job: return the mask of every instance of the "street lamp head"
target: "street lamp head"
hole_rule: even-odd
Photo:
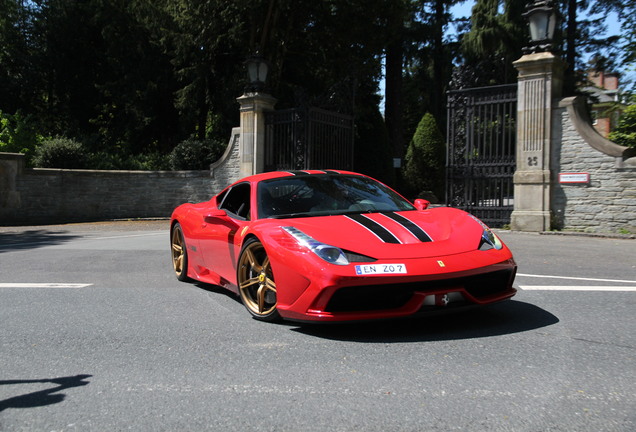
[[[526,5],[526,12],[522,15],[528,19],[530,31],[530,45],[524,48],[524,52],[542,52],[551,50],[557,19],[557,12],[552,0],[537,0]]]
[[[248,58],[245,63],[247,68],[249,83],[245,90],[247,91],[258,92],[264,90],[269,68],[268,63],[258,52]]]

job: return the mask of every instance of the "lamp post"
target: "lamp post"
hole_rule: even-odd
[[[269,70],[269,63],[257,52],[245,61],[248,77],[248,83],[245,87],[244,94],[237,99],[240,106],[240,128],[239,149],[240,161],[239,178],[263,172],[265,165],[265,142],[267,129],[266,124],[266,114],[274,110],[276,99],[265,92],[267,75]]]
[[[526,12],[522,15],[527,18],[529,22],[530,32],[530,45],[524,48],[525,53],[547,52],[551,50],[556,25],[557,17],[556,9],[552,0],[537,0],[526,5]]]
[[[245,63],[247,68],[249,83],[246,87],[245,92],[259,92],[264,90],[269,68],[268,63],[258,52],[248,58]]]

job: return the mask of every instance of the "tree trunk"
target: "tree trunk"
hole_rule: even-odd
[[[566,61],[568,65],[564,75],[564,96],[568,96],[573,95],[576,87],[576,79],[575,75],[576,67],[576,51],[577,27],[577,0],[568,0],[568,12],[566,34],[566,42],[567,46],[566,51]]]
[[[391,28],[389,33],[392,37],[386,47],[385,84],[385,119],[390,145],[393,150],[393,154],[394,158],[402,158],[404,153],[404,149],[402,101],[402,76],[404,51],[403,44],[404,20],[404,11],[403,7],[397,7],[390,23]]]

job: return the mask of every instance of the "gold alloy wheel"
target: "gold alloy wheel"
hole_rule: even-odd
[[[175,274],[178,280],[183,281],[187,280],[187,254],[184,236],[181,226],[178,223],[173,226],[171,239],[172,261]]]
[[[255,239],[248,241],[244,247],[239,259],[237,280],[242,301],[250,313],[258,319],[268,321],[274,321],[279,319],[280,317],[276,309],[276,287],[270,261],[261,242]]]

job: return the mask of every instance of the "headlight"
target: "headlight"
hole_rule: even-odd
[[[479,249],[482,250],[487,250],[493,248],[497,250],[502,249],[503,245],[499,238],[488,228],[483,231]]]
[[[342,250],[336,247],[325,244],[316,240],[294,227],[282,227],[282,229],[290,235],[300,244],[306,247],[322,259],[332,264],[341,265],[347,265],[349,263]]]
[[[503,248],[503,244],[499,238],[494,234],[488,226],[487,226],[480,220],[474,216],[469,214],[469,216],[478,222],[483,229],[482,235],[478,249],[481,250],[486,250],[493,249],[499,250]]]

